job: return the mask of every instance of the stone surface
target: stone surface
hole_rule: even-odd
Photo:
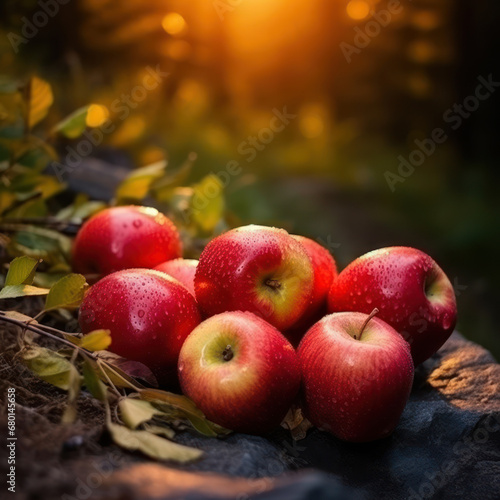
[[[328,434],[312,429],[305,439],[294,443],[284,431],[275,432],[269,439],[236,435],[224,440],[214,441],[187,435],[182,436],[184,442],[201,447],[207,451],[208,458],[183,470],[213,471],[238,477],[231,486],[225,484],[218,497],[226,498],[232,488],[234,498],[296,499],[347,498],[421,499],[432,498],[455,499],[500,499],[500,368],[489,352],[455,334],[440,351],[417,370],[413,392],[396,431],[390,438],[379,442],[359,445],[340,442]],[[125,473],[121,471],[111,477],[107,485],[120,484],[134,498],[142,498],[143,490],[135,476],[147,475],[149,488],[155,483],[161,495],[144,498],[173,498],[168,487],[173,483],[159,472],[133,466]],[[191,483],[196,491],[194,498],[213,498],[218,489],[195,488],[198,478]],[[291,474],[290,469],[305,469]]]
[[[125,452],[110,443],[90,407],[91,399],[82,401],[80,422],[62,431],[46,409],[44,416],[29,408],[38,406],[34,399],[22,406],[23,396],[20,388],[18,414],[19,456],[25,456],[18,469],[19,495],[15,498],[60,499],[64,500],[89,498],[113,500],[248,498],[266,500],[379,499],[500,499],[500,367],[487,351],[455,334],[437,354],[418,368],[411,398],[393,435],[382,441],[361,445],[343,443],[327,434],[312,428],[305,439],[294,443],[286,431],[280,429],[266,438],[234,434],[225,439],[210,439],[186,433],[177,436],[180,442],[200,447],[206,451],[205,459],[188,466],[154,463],[139,455]],[[86,436],[83,444],[73,451],[67,440],[79,433]],[[65,397],[52,388],[53,397]],[[6,460],[0,456],[1,474]],[[36,393],[36,387],[30,386],[31,392]],[[36,434],[30,431],[35,424]]]

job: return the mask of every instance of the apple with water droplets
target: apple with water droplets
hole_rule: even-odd
[[[343,440],[354,442],[368,442],[386,437],[394,430],[409,398],[414,375],[414,368],[408,343],[388,324],[373,316],[378,312],[375,308],[371,315],[355,312],[345,312],[328,315],[313,326],[302,339],[297,351],[302,373],[302,384],[301,397],[305,415],[313,424]]]
[[[142,269],[129,269],[113,273],[103,278],[93,285],[87,293],[81,305],[79,313],[79,324],[84,334],[96,329],[110,329],[112,341],[109,350],[128,359],[141,362],[150,368],[162,386],[173,388],[178,387],[177,372],[177,361],[184,340],[201,321],[196,301],[186,288],[177,281],[164,273],[158,271]]]
[[[205,248],[200,257],[195,276],[195,286],[196,298],[204,314],[210,316],[227,311],[249,311],[263,318],[281,331],[291,326],[299,319],[309,306],[313,283],[313,270],[311,262],[303,246],[282,229],[253,225],[248,225],[229,231],[213,239]]]
[[[284,333],[294,346],[298,344],[305,333],[313,324],[324,316],[327,312],[327,298],[332,284],[338,273],[336,263],[334,258],[328,250],[317,242],[309,238],[298,235],[292,235],[293,238],[302,244],[311,261],[314,275],[313,280],[313,288],[308,307],[296,324],[290,329]]]
[[[185,286],[192,295],[195,296],[194,283],[195,272],[198,264],[198,260],[178,258],[164,262],[153,269],[166,273],[176,279]]]
[[[172,222],[164,215],[154,208],[138,206],[110,207],[93,216],[83,224],[75,239],[72,254],[72,263],[74,271],[82,274],[103,276],[118,270],[133,268],[153,268],[165,261],[181,257],[182,247],[178,231]]]
[[[182,348],[179,358],[179,379],[184,394],[191,398],[210,420],[231,430],[252,434],[264,434],[280,424],[298,393],[301,377],[299,365],[295,351],[291,345],[277,329],[258,316],[248,312],[235,311],[215,315],[201,323],[187,338]]]
[[[456,323],[457,309],[454,289],[446,274],[430,256],[418,249],[407,247],[389,247],[370,252],[360,257],[347,266],[339,275],[334,282],[328,297],[329,312],[354,311],[368,313],[375,307],[379,309],[379,317],[392,326],[409,342],[415,366],[424,361],[437,351],[451,335]]]

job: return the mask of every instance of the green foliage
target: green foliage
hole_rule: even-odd
[[[45,311],[62,308],[74,308],[78,307],[83,299],[85,291],[88,287],[85,277],[79,274],[68,274],[55,283],[51,288],[47,296],[45,304]]]
[[[71,273],[71,251],[73,238],[83,221],[109,205],[101,201],[92,200],[85,193],[76,193],[68,206],[60,206],[58,195],[66,188],[64,182],[46,173],[47,166],[58,159],[58,141],[77,139],[86,130],[90,105],[81,107],[54,125],[47,118],[54,108],[54,95],[49,82],[35,76],[22,86],[15,82],[0,85],[0,244],[12,260],[3,262],[7,269],[0,299],[19,298],[29,295],[47,295],[43,309],[35,318],[13,311],[0,311],[0,321],[20,326],[21,359],[30,371],[43,380],[67,392],[67,404],[61,419],[62,423],[69,423],[78,418],[77,404],[83,387],[104,406],[107,416],[107,429],[116,444],[130,450],[138,450],[152,458],[186,463],[200,458],[203,452],[171,442],[177,430],[188,427],[204,435],[213,437],[228,434],[227,430],[207,420],[203,413],[186,397],[157,389],[157,381],[149,369],[140,363],[126,359],[107,351],[112,341],[109,330],[96,330],[85,335],[69,333],[42,325],[40,317],[45,314],[71,318],[70,311],[79,307],[88,287],[86,276]],[[225,228],[227,215],[223,184],[217,176],[209,174],[197,182],[189,182],[196,155],[191,153],[181,165],[172,167],[162,160],[134,170],[117,188],[110,205],[134,203],[156,207],[174,220],[183,239],[186,256],[195,256],[206,240]],[[65,345],[56,350],[38,345],[26,331],[33,332]],[[124,426],[111,420],[112,405],[119,409]]]
[[[53,133],[59,133],[68,138],[73,139],[79,137],[83,133],[86,128],[86,121],[90,105],[88,105],[80,108],[68,116],[56,125],[53,130]]]
[[[64,390],[69,390],[71,384],[72,372],[74,367],[65,357],[49,349],[32,344],[26,350],[23,354],[23,361],[29,369],[43,380]]]
[[[171,441],[175,436],[175,428],[189,426],[206,436],[226,435],[229,431],[207,420],[201,411],[187,397],[160,390],[146,388],[136,379],[122,370],[129,362],[128,370],[149,379],[149,370],[138,362],[131,362],[111,353],[96,350],[109,346],[111,339],[108,330],[97,330],[79,338],[57,329],[44,327],[33,318],[17,313],[0,311],[0,321],[15,324],[36,333],[58,339],[70,347],[56,351],[38,345],[24,337],[25,344],[22,354],[23,363],[41,379],[67,392],[67,404],[61,419],[62,424],[73,422],[77,417],[77,403],[83,384],[90,394],[105,405],[107,416],[107,428],[115,443],[129,450],[138,450],[152,458],[186,463],[200,458],[203,453],[199,450],[180,445]],[[124,426],[111,422],[110,402],[118,406]],[[130,389],[130,394],[125,398],[118,388]]]

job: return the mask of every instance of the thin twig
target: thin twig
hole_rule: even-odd
[[[56,340],[69,346],[74,349],[80,350],[94,359],[98,358],[91,352],[79,346],[64,338],[59,337],[49,332],[25,322],[21,321],[15,319],[5,315],[4,311],[0,311],[0,321],[4,321],[11,324],[21,327],[52,339]],[[58,332],[62,335],[64,332]]]

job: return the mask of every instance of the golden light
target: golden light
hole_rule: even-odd
[[[147,126],[147,121],[143,115],[130,115],[123,123],[110,137],[110,140],[115,147],[122,147],[129,145],[142,136]]]
[[[436,51],[434,45],[433,45],[427,41],[420,40],[411,44],[408,50],[410,57],[414,60],[420,63],[427,63],[436,57]]]
[[[165,31],[166,32],[171,35],[176,35],[181,33],[185,30],[187,26],[185,21],[183,17],[177,13],[173,12],[168,14],[163,18],[162,22],[162,26]]]
[[[363,0],[351,0],[346,7],[347,16],[354,20],[360,20],[365,19],[369,15],[370,11],[370,6],[368,2]]]
[[[414,14],[411,21],[413,25],[422,30],[432,30],[438,27],[440,22],[438,15],[435,11],[425,10]]]
[[[324,110],[321,105],[310,104],[304,107],[301,111],[299,121],[299,127],[302,134],[305,138],[312,139],[318,137],[325,131],[325,121]]]
[[[191,45],[187,41],[183,40],[171,40],[165,46],[162,51],[167,57],[176,61],[180,61],[188,59],[191,54]]]
[[[101,126],[109,117],[109,112],[106,106],[95,104],[91,104],[89,107],[86,118],[86,125],[93,128]]]

